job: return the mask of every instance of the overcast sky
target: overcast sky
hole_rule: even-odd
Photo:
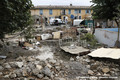
[[[34,6],[41,5],[67,5],[71,4],[81,6],[89,6],[93,3],[90,3],[91,0],[32,0],[32,1],[34,5]]]

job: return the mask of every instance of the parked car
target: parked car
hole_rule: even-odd
[[[75,19],[73,22],[73,26],[80,26],[80,23],[84,20],[80,19]]]
[[[63,24],[63,21],[61,19],[57,18],[55,19],[50,19],[50,25],[58,25]]]

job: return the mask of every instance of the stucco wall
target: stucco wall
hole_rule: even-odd
[[[74,12],[75,9],[71,9],[71,14],[69,14],[68,13],[68,9],[66,9],[66,15],[61,15],[61,9],[53,9],[53,14],[51,16],[49,13],[49,9],[43,9],[43,16],[47,17],[48,19],[50,17],[61,16],[59,15],[63,16],[67,16],[68,17],[68,21],[71,21],[71,18],[70,17],[72,13],[72,15],[77,16],[81,16],[82,19],[85,19],[85,17],[90,16],[91,16],[91,13],[93,12],[92,10],[90,14],[89,13],[87,14],[84,12],[86,11],[82,9],[81,12],[82,13],[75,14],[75,10]],[[39,15],[40,17],[40,13],[39,9],[33,10],[35,9],[31,10],[31,15]]]
[[[117,32],[108,31],[101,29],[96,29],[95,32],[95,34],[94,34],[96,38],[98,41],[99,42],[107,45],[111,47],[114,47],[115,43],[115,42],[117,39]],[[120,39],[119,38],[119,40],[120,40]]]

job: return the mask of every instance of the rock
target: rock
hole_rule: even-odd
[[[4,70],[4,69],[1,65],[0,67],[0,71]]]
[[[40,61],[35,61],[34,64],[37,64],[35,65],[39,64]]]
[[[9,69],[12,67],[7,63],[5,63],[4,66],[4,68]]]
[[[104,73],[103,76],[110,76],[110,74],[108,74]]]
[[[42,79],[44,80],[50,80],[47,76]]]
[[[90,65],[86,65],[86,67],[90,69]]]
[[[0,76],[3,75],[2,71],[1,73],[0,71]]]
[[[17,67],[21,68],[23,66],[23,62],[16,62]]]
[[[30,61],[35,61],[35,58],[34,58],[30,56],[27,58],[27,61],[32,62]]]
[[[88,73],[89,75],[93,75],[94,73],[92,70],[88,70]]]
[[[98,71],[97,76],[101,76],[101,75]]]
[[[45,76],[42,74],[38,74],[37,77],[41,79]]]
[[[52,67],[48,62],[47,65],[49,68],[53,68]]]
[[[18,76],[14,73],[11,73],[9,77],[12,78],[16,78]]]
[[[29,64],[28,62],[28,67],[31,69],[35,69],[36,68],[34,64],[30,62]]]
[[[36,68],[39,70],[43,69],[42,68],[42,66],[40,65],[36,65]]]
[[[15,62],[9,62],[9,63],[12,68],[16,68],[17,66]]]
[[[59,80],[67,80],[64,78],[59,78]]]
[[[22,73],[22,69],[17,69],[19,70],[14,70],[13,73],[14,73],[19,77],[23,76]]]
[[[110,69],[106,67],[107,68],[103,68],[102,70],[104,73],[108,73],[110,70]]]
[[[4,78],[9,78],[9,75],[5,75]]]
[[[55,67],[59,72],[60,70],[60,66],[55,66]]]
[[[59,66],[61,64],[58,62],[54,65]]]
[[[73,59],[71,56],[70,61],[74,61],[74,57]]]
[[[24,77],[27,76],[28,76],[28,74],[26,70],[24,70],[23,69],[22,74]]]
[[[76,57],[77,61],[80,57],[78,56]]]
[[[60,60],[61,65],[63,62],[63,60]]]
[[[46,65],[43,70],[43,73],[47,76],[51,77],[51,71]]]
[[[37,75],[36,76],[40,73],[40,70],[36,69],[33,69],[32,71],[33,75]]]
[[[55,64],[56,62],[56,60],[49,60],[49,62]]]
[[[31,71],[32,70],[28,67],[26,67],[26,70],[29,74]]]

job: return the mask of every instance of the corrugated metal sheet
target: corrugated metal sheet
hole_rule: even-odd
[[[110,48],[102,48],[98,49],[94,51],[87,55],[94,57],[106,58],[119,59],[120,59],[120,49]]]

